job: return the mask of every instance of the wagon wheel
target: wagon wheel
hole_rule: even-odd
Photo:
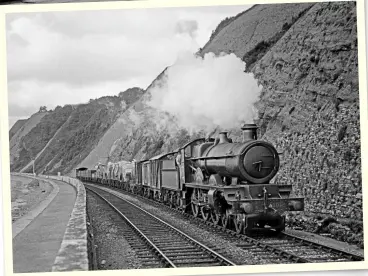
[[[245,218],[244,214],[237,214],[233,216],[233,221],[235,228],[236,233],[241,234],[243,231],[245,223]]]
[[[175,195],[176,205],[177,210],[181,205],[180,195],[181,194],[177,193]]]
[[[176,208],[176,199],[174,194],[172,192],[170,195],[170,207],[172,208]]]
[[[201,210],[201,214],[204,221],[208,221],[210,218],[211,209],[207,208],[209,207],[203,206],[202,206],[200,210]]]
[[[194,217],[198,217],[199,213],[199,209],[200,209],[198,205],[199,199],[199,191],[198,189],[194,189],[192,194],[191,197],[191,206],[192,212]]]
[[[175,208],[175,209],[179,206],[178,201],[178,197],[176,193],[174,191],[173,196],[173,202],[172,200],[173,204],[173,208]]]
[[[165,190],[163,193],[163,202],[166,206],[168,203],[168,194]]]
[[[159,201],[159,193],[156,191],[154,194],[154,199],[155,201]]]
[[[183,215],[184,214],[187,212],[188,208],[188,206],[186,205],[184,205],[180,207],[179,209]]]
[[[221,219],[220,214],[214,212],[216,211],[211,211],[210,216],[211,216],[211,220],[214,225],[219,225],[221,220],[220,221],[220,217]]]

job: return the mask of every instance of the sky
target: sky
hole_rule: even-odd
[[[225,6],[145,9],[131,9],[96,11],[80,11],[6,14],[7,36],[7,60],[9,119],[9,128],[19,119],[27,118],[44,105],[50,110],[59,105],[83,103],[102,96],[113,95],[132,87],[146,88],[166,66],[173,64],[181,53],[189,51],[194,53],[208,41],[212,32],[221,21],[227,17],[234,16],[251,6]]]

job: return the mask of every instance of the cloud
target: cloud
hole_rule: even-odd
[[[20,110],[23,109],[27,111],[37,112],[40,106],[45,105],[48,109],[52,109],[59,105],[85,103],[91,99],[95,99],[102,96],[115,95],[122,91],[120,87],[135,87],[137,83],[147,82],[151,79],[132,79],[127,82],[105,82],[90,86],[78,87],[69,86],[63,83],[51,83],[34,80],[24,81],[20,83],[9,84],[9,88],[12,92],[12,97],[9,97],[9,110],[12,110],[11,115],[20,115]],[[21,113],[23,116],[24,112]]]
[[[195,52],[207,42],[212,31],[223,18],[232,16],[250,7],[248,6],[220,6],[217,7],[167,8],[119,10],[51,12],[7,14],[6,21],[7,52],[9,107],[10,117],[20,112],[19,108],[24,108],[24,113],[28,113],[34,107],[45,105],[49,107],[70,103],[85,102],[92,98],[119,93],[133,86],[146,88],[161,71],[175,62],[179,53],[187,51]],[[18,103],[17,108],[13,103]]]
[[[178,21],[175,28],[176,33],[181,34],[186,33],[190,35],[191,37],[195,37],[196,36],[196,32],[198,29],[198,25],[197,21],[193,20],[180,20],[182,21]]]
[[[13,31],[8,34],[8,62],[8,81],[27,80],[35,79],[50,82],[63,82],[75,85],[82,86],[103,81],[124,80],[159,71],[173,61],[176,56],[176,52],[186,49],[196,50],[198,46],[191,38],[186,36],[164,37],[152,42],[145,37],[130,38],[124,34],[118,34],[88,33],[81,37],[71,37],[61,33],[52,32],[44,22],[35,22],[28,19],[13,22]],[[37,39],[33,37],[32,33],[36,33]]]

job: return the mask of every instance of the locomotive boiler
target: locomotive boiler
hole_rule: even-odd
[[[279,157],[275,148],[270,144],[266,142],[257,140],[256,126],[253,124],[247,124],[242,127],[243,133],[243,143],[233,143],[227,136],[227,132],[221,132],[214,143],[204,143],[198,147],[198,157],[197,162],[199,167],[208,175],[218,175],[226,180],[224,184],[247,183],[261,184],[269,182],[276,174],[279,168]]]

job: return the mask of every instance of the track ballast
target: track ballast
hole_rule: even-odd
[[[275,236],[272,231],[251,237],[236,233],[228,229],[224,229],[220,226],[205,221],[197,217],[194,217],[187,213],[182,213],[181,211],[142,196],[133,194],[136,196],[149,202],[159,206],[163,206],[169,210],[212,229],[218,234],[222,235],[231,241],[236,243],[237,247],[246,250],[254,252],[255,254],[262,255],[270,260],[270,263],[307,263],[332,262],[363,261],[365,257],[314,242],[283,232]],[[129,192],[111,187],[104,187],[111,189],[130,194]]]
[[[86,188],[96,194],[115,210],[131,227],[132,231],[123,234],[133,248],[137,249],[140,256],[146,259],[145,261],[148,267],[184,267],[207,266],[230,266],[237,265],[225,257],[192,238],[178,229],[170,225],[154,215],[144,210],[133,203],[127,201],[117,195],[112,194],[107,191],[98,188],[94,186],[86,185]],[[146,250],[149,248],[151,254]],[[160,266],[157,261],[161,262]]]

